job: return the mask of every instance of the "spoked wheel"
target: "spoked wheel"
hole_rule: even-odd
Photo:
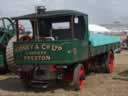
[[[84,66],[82,64],[78,64],[75,68],[74,70],[73,77],[73,86],[75,90],[81,90],[83,88],[85,77],[85,73]]]
[[[114,70],[114,55],[113,51],[110,51],[107,56],[105,64],[105,67],[106,73],[112,73]]]

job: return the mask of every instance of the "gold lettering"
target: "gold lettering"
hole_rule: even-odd
[[[50,60],[52,58],[49,56],[24,56],[24,60],[29,60],[36,61],[40,60],[38,61],[43,60]]]
[[[58,50],[61,51],[62,49],[61,45],[60,47],[59,45]]]
[[[31,58],[28,60],[34,60],[35,59],[34,56],[28,56]]]
[[[52,47],[51,51],[52,49],[52,51],[56,51],[56,48],[53,44]]]
[[[46,60],[50,60],[51,59],[50,56],[46,56]]]
[[[31,44],[30,49],[33,49],[33,45],[32,46]]]
[[[34,60],[37,61],[38,60],[37,56],[34,56]]]
[[[40,49],[38,44],[36,44],[35,47],[36,50],[39,50]]]
[[[44,56],[45,55],[48,53],[44,52]]]
[[[25,55],[24,58],[25,61],[27,59]]]
[[[48,45],[46,46],[47,50],[50,49],[50,45]]]
[[[39,60],[41,60],[41,56],[38,56]]]
[[[40,47],[44,50],[46,49],[46,45],[44,44]]]

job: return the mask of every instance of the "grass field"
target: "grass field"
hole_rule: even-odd
[[[128,52],[121,52],[120,54],[116,54],[115,57],[115,70],[112,74],[108,74],[94,73],[90,74],[86,79],[85,83],[85,87],[80,91],[73,91],[70,87],[63,84],[59,85],[57,83],[57,87],[55,84],[52,88],[44,89],[32,89],[28,90],[24,88],[21,82],[18,78],[18,77],[13,74],[9,74],[3,75],[0,76],[0,96],[128,96],[128,79],[124,80],[120,79],[117,78],[122,76],[127,78],[128,76]],[[114,79],[115,78],[117,79]]]

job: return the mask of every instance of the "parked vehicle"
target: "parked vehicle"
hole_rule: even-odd
[[[96,33],[92,33],[88,31],[88,15],[77,11],[67,10],[47,11],[44,9],[38,9],[36,13],[26,15],[13,18],[15,20],[16,24],[17,41],[14,44],[14,59],[18,67],[18,74],[21,79],[26,86],[29,87],[35,84],[44,85],[48,84],[50,82],[48,81],[57,80],[69,81],[73,87],[77,90],[81,89],[83,85],[87,72],[92,71],[101,70],[105,72],[109,73],[113,72],[114,66],[114,55],[113,50],[119,47],[120,43],[119,44],[120,39],[117,37],[112,36],[108,36],[101,34]],[[32,25],[32,36],[28,36],[27,34],[21,37],[20,38],[19,33],[18,24],[19,20],[30,20],[30,21]]]
[[[3,73],[7,72],[8,68],[6,55],[6,51],[9,40],[13,37],[15,33],[15,29],[14,24],[10,18],[2,17],[4,18],[0,18],[0,73]],[[7,53],[9,56],[11,53],[11,52],[9,49]]]

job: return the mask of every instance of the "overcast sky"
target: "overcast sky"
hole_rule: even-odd
[[[36,5],[42,5],[46,6],[47,10],[58,9],[71,9],[81,11],[88,14],[89,16],[89,22],[97,24],[108,23],[113,23],[115,21],[120,21],[126,23],[128,22],[128,0],[0,0],[0,16],[15,16],[24,14],[33,12],[36,10],[34,9]]]

